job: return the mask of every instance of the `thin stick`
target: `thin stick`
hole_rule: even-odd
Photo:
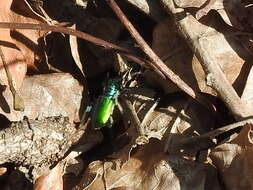
[[[133,38],[134,38],[139,45],[141,49],[145,52],[152,62],[151,64],[153,65],[161,71],[167,77],[174,83],[182,90],[187,94],[193,98],[196,99],[197,95],[196,94],[190,86],[189,86],[167,67],[163,62],[154,52],[140,35],[121,10],[115,2],[114,0],[106,0],[106,1],[118,17],[128,30]]]
[[[199,136],[194,137],[190,137],[183,140],[179,142],[180,145],[193,144],[199,144],[200,141],[207,140],[212,140],[216,138],[218,136],[226,132],[244,125],[249,124],[253,124],[253,119],[251,118],[249,119],[248,119],[238,122],[222,127],[207,133]]]
[[[144,136],[145,134],[144,130],[141,125],[141,123],[138,117],[136,112],[133,107],[133,106],[130,101],[125,98],[119,97],[121,101],[124,105],[126,109],[123,109],[126,111],[126,115],[128,115],[130,120],[132,121],[130,122],[134,125],[138,132],[140,136]]]
[[[13,106],[14,110],[19,111],[24,111],[24,104],[23,99],[19,96],[14,87],[12,77],[6,62],[6,60],[1,47],[0,45],[0,56],[5,70],[9,86],[11,92],[13,96]]]
[[[122,54],[128,58],[129,59],[143,66],[145,63],[147,61],[136,56],[126,48],[124,48],[96,37],[90,35],[86,33],[76,30],[62,26],[57,25],[57,26],[45,24],[43,23],[39,24],[23,23],[0,22],[0,28],[17,29],[36,30],[50,31],[54,32],[58,32],[70,35],[72,35],[85,40],[94,44],[105,48],[106,49],[112,49]]]

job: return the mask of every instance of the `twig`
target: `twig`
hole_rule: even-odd
[[[24,107],[25,108],[23,99],[19,96],[14,87],[12,77],[6,62],[6,60],[1,47],[0,45],[0,56],[5,70],[9,86],[11,92],[13,97],[13,106],[14,110],[19,111],[24,111]]]
[[[122,54],[129,59],[143,66],[147,61],[136,56],[131,52],[127,49],[114,44],[106,41],[99,38],[97,38],[86,33],[76,30],[57,25],[57,26],[45,24],[43,23],[39,24],[23,23],[0,22],[0,28],[17,29],[37,30],[42,30],[47,31],[58,32],[70,35],[72,35],[85,40],[94,44],[105,48],[106,49],[111,49]]]
[[[187,110],[191,102],[191,99],[188,99],[185,103],[183,108],[177,113],[176,114],[172,121],[170,123],[169,129],[170,128],[169,134],[166,140],[166,143],[164,147],[164,152],[168,152],[171,150],[169,150],[172,145],[173,147],[172,141],[173,143],[173,137],[175,133],[176,135],[178,127],[181,121],[182,120],[180,116],[182,116]]]
[[[145,134],[144,130],[141,126],[141,123],[137,115],[137,114],[134,109],[133,106],[130,101],[125,98],[123,98],[119,97],[121,102],[122,102],[124,106],[126,109],[123,110],[126,111],[126,115],[128,115],[130,120],[131,120],[131,122],[136,128],[139,134],[139,135],[144,136]]]
[[[138,146],[139,145],[147,144],[149,141],[148,137],[146,135],[143,127],[138,117],[136,112],[133,107],[133,106],[130,101],[125,98],[121,97],[119,97],[121,101],[122,102],[125,109],[124,108],[125,113],[131,122],[131,123],[136,129],[138,133],[138,135],[136,139],[135,138],[135,142]]]
[[[239,127],[244,126],[247,124],[253,124],[253,119],[251,118],[249,119],[248,119],[238,122],[222,127],[207,133],[199,136],[191,137],[185,139],[179,142],[180,147],[181,146],[184,146],[188,144],[202,144],[199,142],[208,141],[206,140],[211,140],[215,139],[220,135],[231,130]],[[207,146],[206,148],[208,148]]]
[[[157,68],[167,77],[174,83],[182,90],[187,94],[193,98],[196,99],[197,95],[196,94],[191,87],[190,87],[183,81],[164,64],[163,62],[154,52],[140,35],[121,10],[115,2],[114,0],[106,0],[106,1],[118,17],[128,30],[133,38],[134,38],[139,45],[140,47],[146,54],[150,59],[153,62],[150,64]]]

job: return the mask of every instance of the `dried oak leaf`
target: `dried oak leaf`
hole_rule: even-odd
[[[43,31],[25,30],[20,30],[0,29],[0,43],[9,68],[11,74],[13,79],[14,85],[17,89],[19,89],[25,76],[27,68],[27,64],[28,66],[37,67],[33,65],[39,62],[42,56],[41,48],[39,46],[38,39],[43,36],[44,32]],[[39,19],[30,11],[26,5],[23,0],[0,0],[0,21],[3,22],[33,23],[40,23]],[[6,76],[5,71],[2,65],[2,61],[1,61],[0,76],[0,80],[2,85],[8,85]]]
[[[252,124],[246,124],[243,129],[240,133],[235,139],[230,142],[220,145],[213,150],[210,155],[213,163],[217,168],[225,185],[226,189],[253,189],[253,182],[252,184],[253,178],[252,171],[253,163],[252,159],[253,153],[253,147],[252,149],[253,142],[251,138],[252,130]]]
[[[19,112],[12,109],[12,98],[10,90],[5,90],[0,98],[1,104],[0,113],[4,115],[11,121],[18,121],[22,120],[24,116],[28,117],[30,119],[37,119],[54,116],[62,116],[69,117],[71,122],[75,120],[75,121],[79,121],[79,111],[81,103],[83,87],[69,74],[60,73],[58,74],[54,74],[38,75],[30,77],[26,77],[24,81],[20,90],[20,93],[25,103],[25,112]]]
[[[195,162],[171,155],[170,157],[162,152],[162,146],[160,141],[152,141],[148,144],[140,147],[137,153],[132,157],[122,166],[120,160],[115,160],[103,162],[101,161],[97,161],[90,164],[80,183],[76,188],[81,190],[106,189],[110,190],[117,189],[147,190],[155,189],[164,190],[170,189],[174,190],[178,189],[197,189],[201,190],[206,189],[220,189],[217,179],[217,174],[214,168],[210,164],[199,163]]]
[[[59,162],[54,168],[42,175],[36,179],[35,184],[33,190],[63,190],[63,181],[62,177],[64,168],[64,164],[63,162]]]

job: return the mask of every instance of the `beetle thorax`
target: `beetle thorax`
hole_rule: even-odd
[[[105,96],[107,96],[107,97],[112,99],[116,98],[119,92],[119,86],[118,81],[112,80],[113,81],[109,81],[107,88],[105,90]]]

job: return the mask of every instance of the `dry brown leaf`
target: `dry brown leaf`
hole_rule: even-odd
[[[3,167],[1,167],[0,170],[0,176],[6,173],[7,172],[7,168]]]
[[[71,52],[73,58],[75,62],[75,63],[79,69],[80,71],[83,75],[85,77],[83,66],[83,65],[80,58],[79,52],[78,49],[79,51],[78,42],[78,38],[75,36],[69,36],[69,40]],[[72,29],[76,29],[76,25],[74,25],[73,24]]]
[[[20,93],[25,103],[25,110],[23,113],[12,110],[12,98],[11,94],[9,90],[5,90],[1,99],[1,104],[0,113],[4,115],[11,121],[17,121],[22,120],[25,115],[30,119],[38,119],[46,117],[55,116],[66,116],[70,118],[70,121],[79,121],[79,111],[81,103],[82,96],[82,92],[83,88],[71,75],[59,73],[60,74],[55,74],[39,75],[25,78],[25,79],[21,88]]]
[[[167,190],[168,188],[173,190],[180,189],[195,189],[199,190],[208,189],[209,186],[215,189],[220,189],[218,184],[216,170],[209,165],[197,163],[174,156],[168,156],[162,152],[162,143],[159,141],[152,141],[148,144],[140,147],[137,153],[132,157],[121,167],[121,160],[113,160],[110,162],[103,162],[99,161],[91,163],[81,182],[76,188],[82,190],[107,189],[108,190],[116,189],[151,190]]]
[[[59,162],[55,167],[41,176],[36,179],[35,184],[33,190],[63,190],[63,180],[62,178],[64,170],[64,164],[63,162]]]
[[[252,158],[253,154],[253,142],[251,138],[252,130],[252,124],[246,124],[243,129],[236,138],[235,138],[230,142],[220,145],[213,150],[210,155],[213,163],[217,168],[220,172],[222,179],[224,182],[226,189],[253,189],[253,182],[252,184],[253,177],[251,169],[253,166]]]
[[[41,55],[40,48],[38,44],[38,40],[45,32],[30,30],[17,30],[1,29],[0,34],[0,45],[2,46],[3,52],[6,58],[14,82],[14,86],[19,89],[25,76],[26,72],[27,66],[34,66],[39,59],[41,59]],[[0,3],[0,22],[10,22],[33,23],[39,23],[35,16],[26,6],[23,0],[18,1],[16,0],[2,0]],[[0,76],[1,84],[8,85],[6,77],[5,72],[2,65],[0,71]]]

